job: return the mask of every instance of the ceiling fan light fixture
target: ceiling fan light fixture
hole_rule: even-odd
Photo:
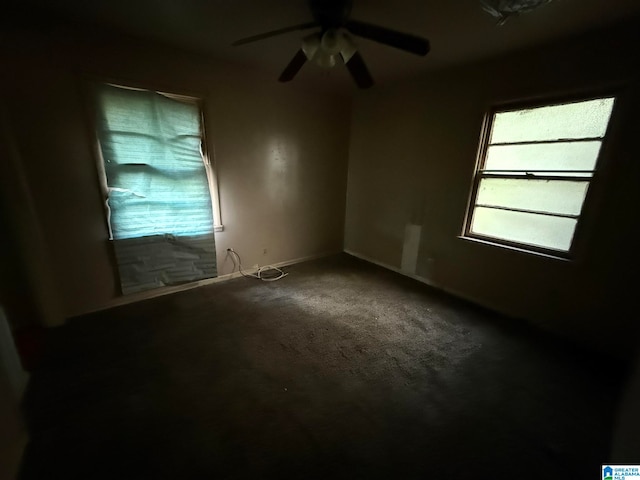
[[[340,52],[341,48],[343,34],[336,29],[330,28],[323,34],[320,43],[322,50],[328,54],[332,55],[336,55]]]
[[[322,68],[333,68],[338,62],[340,55],[345,63],[352,57],[356,50],[355,44],[346,34],[335,29],[329,29],[323,34],[316,33],[303,38],[301,48],[306,58]]]
[[[322,68],[331,68],[335,66],[338,55],[333,55],[326,52],[322,49],[319,49],[316,53],[313,58],[314,63]]]
[[[347,63],[356,52],[357,48],[354,41],[346,34],[342,34],[341,43],[340,53],[345,64]]]
[[[308,60],[312,60],[318,51],[320,47],[320,34],[313,34],[303,38],[302,43],[302,50],[307,58]]]

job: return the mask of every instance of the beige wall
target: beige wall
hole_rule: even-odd
[[[86,81],[106,79],[150,88],[204,96],[209,150],[215,153],[219,179],[222,220],[226,230],[216,235],[219,274],[230,273],[232,264],[225,259],[228,246],[240,252],[246,265],[273,263],[342,250],[350,105],[344,98],[280,84],[255,72],[166,49],[108,41],[78,42],[68,38],[47,38],[16,32],[0,37],[0,53],[5,73],[3,91],[12,93],[7,99],[10,120],[37,217],[44,238],[64,315],[70,316],[101,308],[119,295],[98,185],[92,132],[84,89]]]
[[[411,222],[423,225],[417,272],[427,282],[491,308],[611,351],[620,344],[633,345],[638,318],[622,312],[625,300],[631,299],[637,256],[634,238],[640,174],[638,131],[639,84],[638,28],[622,28],[505,58],[429,75],[421,79],[359,93],[354,101],[351,130],[345,241],[345,249],[395,268],[400,267],[405,225]],[[584,221],[589,247],[579,261],[569,262],[508,250],[460,239],[484,113],[493,103],[589,91],[624,84],[608,151],[611,161],[599,185],[593,186],[595,204]]]

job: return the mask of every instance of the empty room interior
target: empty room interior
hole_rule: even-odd
[[[460,0],[445,2],[410,0],[142,0],[129,2],[24,0],[8,2],[0,19],[1,98],[0,109],[0,479],[286,478],[323,479],[475,479],[606,478],[608,465],[640,465],[640,373],[637,295],[640,156],[640,31],[640,3],[635,0]]]

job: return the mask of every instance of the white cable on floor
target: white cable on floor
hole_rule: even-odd
[[[231,258],[234,265],[234,272],[237,267],[242,276],[249,278],[253,278],[258,279],[264,281],[274,281],[279,280],[283,278],[289,274],[282,271],[282,270],[274,266],[270,265],[264,266],[257,269],[255,274],[245,273],[242,269],[242,265],[240,255],[231,248],[228,248],[227,251],[231,254]],[[263,273],[269,271],[274,271],[278,272],[278,275],[273,277],[263,277]],[[237,258],[237,264],[235,263]]]

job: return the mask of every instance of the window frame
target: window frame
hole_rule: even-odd
[[[583,247],[583,236],[584,225],[591,214],[594,194],[594,190],[598,191],[605,164],[609,162],[603,159],[607,154],[609,140],[617,109],[621,92],[617,88],[587,93],[560,96],[538,97],[531,99],[496,103],[489,107],[484,114],[472,179],[472,183],[466,207],[463,226],[460,238],[498,247],[561,260],[575,260]],[[493,177],[483,175],[483,170],[486,163],[488,150],[494,121],[496,114],[536,108],[582,102],[613,97],[613,104],[605,132],[601,139],[601,145],[593,169],[591,177],[585,178],[588,182],[586,194],[582,204],[580,214],[576,216],[576,225],[570,247],[567,251],[523,243],[472,232],[471,227],[480,183],[483,178],[516,178],[515,176],[497,174]],[[538,179],[546,180],[555,179],[566,181],[580,177],[561,175],[549,175]],[[517,178],[526,178],[526,174]]]

